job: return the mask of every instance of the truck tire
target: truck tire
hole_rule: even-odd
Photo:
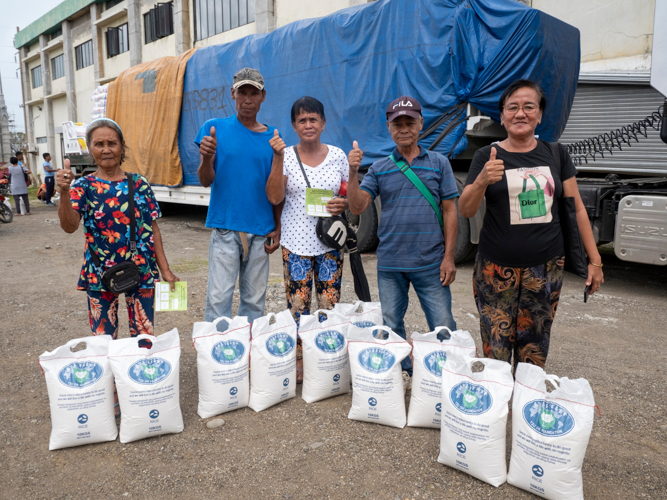
[[[362,253],[374,251],[377,248],[379,241],[377,234],[379,220],[376,206],[373,201],[362,214],[357,216],[352,214],[349,210],[345,213],[350,225],[356,233],[357,237],[357,247],[359,252]]]
[[[462,263],[468,260],[476,254],[476,246],[470,240],[470,225],[468,219],[461,216],[458,207],[458,197],[455,202],[456,204],[458,223],[458,232],[455,253],[455,264]],[[463,183],[458,179],[456,179],[457,187],[460,195],[463,190]]]

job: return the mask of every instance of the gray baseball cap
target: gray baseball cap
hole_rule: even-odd
[[[258,70],[250,68],[244,68],[236,73],[233,78],[232,90],[235,90],[244,85],[248,84],[254,86],[260,90],[264,90],[264,80],[262,76]]]

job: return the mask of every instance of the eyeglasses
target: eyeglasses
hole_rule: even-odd
[[[505,111],[510,114],[516,114],[521,108],[525,114],[530,114],[535,113],[539,109],[538,105],[531,103],[527,103],[521,106],[514,104],[509,105],[504,108]]]

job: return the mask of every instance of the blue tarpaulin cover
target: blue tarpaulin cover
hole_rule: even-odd
[[[565,127],[577,85],[580,55],[579,30],[538,10],[530,8],[514,0],[383,0],[342,10],[326,17],[295,22],[264,35],[252,35],[226,44],[199,48],[187,63],[178,139],[185,185],[199,185],[196,173],[200,158],[194,139],[200,127],[207,119],[230,116],[236,112],[230,91],[233,74],[244,67],[258,68],[265,80],[267,96],[258,117],[259,122],[278,127],[288,147],[299,141],[289,122],[292,102],[306,94],[323,101],[327,122],[321,140],[349,152],[355,139],[364,151],[364,166],[390,153],[394,145],[387,131],[385,113],[388,103],[402,95],[412,96],[422,104],[426,128],[458,103],[469,103],[499,122],[498,99],[508,85],[519,78],[528,78],[539,82],[546,89],[547,105],[543,120],[536,133],[549,142],[557,140]],[[435,150],[454,157],[466,149],[465,122],[461,121]],[[438,131],[422,143],[428,147],[437,135]],[[464,109],[451,119],[457,120],[464,116]]]

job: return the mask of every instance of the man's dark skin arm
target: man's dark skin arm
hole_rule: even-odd
[[[204,188],[211,186],[215,178],[214,160],[217,146],[216,134],[215,127],[211,127],[210,136],[205,136],[200,144],[200,164],[197,172],[200,183]]]

